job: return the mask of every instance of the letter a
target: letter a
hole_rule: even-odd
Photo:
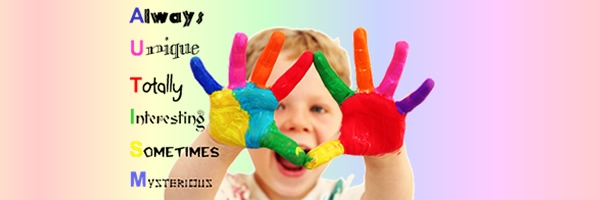
[[[137,7],[135,8],[129,23],[134,23],[132,22],[136,20],[136,19],[140,21],[142,23],[144,23],[141,13],[138,7]]]
[[[131,53],[135,56],[139,56],[143,54],[143,48],[144,50],[143,44],[143,40],[140,40],[140,47],[139,52],[135,52],[134,45],[135,47],[134,42],[134,40],[131,40]]]

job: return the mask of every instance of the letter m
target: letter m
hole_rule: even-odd
[[[138,187],[140,187],[140,185],[143,185],[143,187],[146,187],[146,172],[141,170],[139,178],[134,170],[133,172],[132,170],[131,174],[131,187],[134,187],[135,184]]]

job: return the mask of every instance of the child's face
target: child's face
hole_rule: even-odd
[[[275,121],[280,131],[295,141],[302,147],[309,150],[327,141],[334,139],[339,131],[342,118],[342,114],[339,107],[322,82],[315,68],[311,66],[310,70],[287,97],[281,101],[279,106],[275,113]],[[305,195],[314,186],[327,165],[311,170],[294,166],[271,150],[264,148],[249,150],[255,169],[255,177],[258,183],[267,195],[297,197]],[[267,84],[272,85],[296,60],[288,59],[290,51],[282,51],[278,58]]]

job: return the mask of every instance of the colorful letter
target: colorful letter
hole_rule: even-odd
[[[130,20],[130,23],[134,23],[132,22],[137,19],[138,20],[142,23],[144,23],[141,13],[138,7],[137,6],[134,10],[134,11]]]
[[[142,156],[142,148],[141,150],[142,143],[139,141],[134,141],[130,143],[130,146],[133,151],[130,151],[130,155],[133,157],[138,157]],[[135,152],[136,150],[137,152],[137,153]]]
[[[141,170],[139,178],[134,170],[133,172],[132,170],[131,174],[131,181],[130,183],[131,187],[134,187],[135,184],[139,188],[141,184],[144,187],[146,187],[146,172]]]

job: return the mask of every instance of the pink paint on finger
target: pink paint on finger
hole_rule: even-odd
[[[403,71],[407,56],[408,47],[408,43],[401,41],[396,43],[393,57],[390,63],[385,75],[380,84],[375,91],[380,94],[384,95],[386,97],[391,99],[393,96]]]
[[[246,56],[247,36],[243,33],[236,33],[234,38],[230,55],[229,74],[229,84],[228,89],[234,89],[242,87],[245,87],[246,83],[245,77],[246,73]]]

